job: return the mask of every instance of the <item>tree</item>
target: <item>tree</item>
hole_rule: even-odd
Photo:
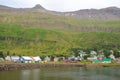
[[[5,58],[3,53],[4,52],[0,51],[0,57]]]
[[[13,52],[12,56],[16,56],[15,52],[14,54]]]
[[[9,50],[8,52],[7,50],[7,56],[11,55],[10,54]]]

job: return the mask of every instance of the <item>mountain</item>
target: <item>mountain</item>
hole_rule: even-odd
[[[32,27],[37,27],[47,29],[55,30],[65,32],[63,31],[72,32],[85,32],[98,31],[115,32],[120,32],[120,17],[119,15],[120,9],[115,7],[111,7],[98,10],[96,9],[88,9],[82,10],[71,12],[59,12],[51,11],[47,10],[40,5],[36,5],[35,7],[31,8],[13,8],[4,6],[0,6],[0,24],[14,24]]]
[[[44,12],[49,13],[55,15],[63,16],[72,17],[80,19],[85,19],[100,20],[107,20],[116,19],[120,19],[120,8],[115,7],[111,7],[100,9],[86,9],[70,12],[59,12],[51,11],[47,10],[44,8],[39,4],[36,5],[32,8],[14,8],[3,6],[1,4],[0,8],[0,12],[6,12],[4,11],[9,12],[19,12],[17,13],[22,12]]]
[[[115,7],[111,7],[97,10],[98,9],[88,9],[71,12],[60,12],[50,11],[44,8],[40,5],[36,5],[35,7],[31,8],[13,8],[4,6],[0,6],[0,50],[2,50],[5,54],[7,51],[11,54],[16,53],[14,54],[21,55],[34,55],[32,56],[41,55],[45,56],[48,55],[72,55],[76,53],[74,52],[79,50],[77,49],[92,50],[98,50],[102,49],[107,50],[113,49],[117,51],[118,50],[120,49],[120,36],[119,38],[120,32],[120,9]]]
[[[107,7],[109,8],[99,9],[86,9],[72,12],[68,12],[64,13],[65,16],[69,16],[82,19],[92,19],[95,20],[93,19],[97,20],[95,19],[100,20],[105,20],[116,19],[120,19],[120,8],[114,7]]]
[[[1,5],[0,6],[0,12],[10,12],[14,10],[15,8],[5,6]]]
[[[34,5],[36,6],[32,8],[36,9],[44,9],[45,10],[40,4],[36,4],[38,5]]]

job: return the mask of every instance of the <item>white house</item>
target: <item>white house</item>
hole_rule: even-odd
[[[54,62],[58,62],[59,58],[58,57],[54,57]]]
[[[27,56],[22,56],[21,59],[24,63],[32,63],[32,61],[33,61],[31,57]]]
[[[11,61],[14,62],[19,62],[20,57],[18,56],[11,56]]]
[[[81,61],[83,58],[84,60],[84,56],[86,55],[86,52],[83,52],[83,50],[79,50],[79,53],[78,53],[80,56]]]
[[[73,61],[75,60],[75,56],[74,55],[69,57],[68,56],[68,60]]]
[[[41,62],[43,60],[38,56],[34,56],[36,57],[32,57],[34,62],[37,63]]]
[[[97,56],[93,56],[95,57],[89,57],[86,59],[91,60],[97,60]]]
[[[97,55],[96,57],[97,53],[96,51],[91,51],[90,53],[91,57],[86,58],[89,60],[97,60]]]
[[[96,51],[92,51],[89,53],[93,56],[96,56],[97,54],[97,52]]]
[[[76,56],[78,57],[75,57],[75,61],[80,61],[81,60],[80,56]]]
[[[5,59],[7,61],[11,61],[11,57],[10,56],[6,56]]]
[[[3,62],[5,60],[2,58],[0,58],[0,62]]]
[[[116,60],[114,55],[113,54],[109,54],[111,55],[109,56],[112,60]]]

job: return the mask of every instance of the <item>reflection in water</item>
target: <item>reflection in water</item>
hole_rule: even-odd
[[[40,69],[34,69],[32,70],[22,70],[21,73],[21,80],[40,80],[40,75],[39,77],[40,73]]]
[[[29,80],[30,78],[31,71],[29,70],[22,70],[21,73],[21,80]]]
[[[40,80],[40,69],[34,69],[33,72],[33,80]]]
[[[65,69],[65,67],[63,68],[59,67],[61,68],[45,68],[37,69],[29,70],[13,71],[8,71],[0,72],[0,80],[120,80],[120,68],[92,68],[76,67],[70,67],[72,68],[68,67],[70,68],[66,67]]]

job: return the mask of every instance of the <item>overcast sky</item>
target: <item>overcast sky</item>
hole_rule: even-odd
[[[61,12],[66,11],[73,11],[83,9],[88,9],[93,8],[97,9],[113,6],[115,6],[120,8],[120,0],[0,0],[0,5],[4,5],[17,8],[32,7],[36,5],[36,4],[40,4],[45,8],[50,10],[59,11],[63,11]]]

